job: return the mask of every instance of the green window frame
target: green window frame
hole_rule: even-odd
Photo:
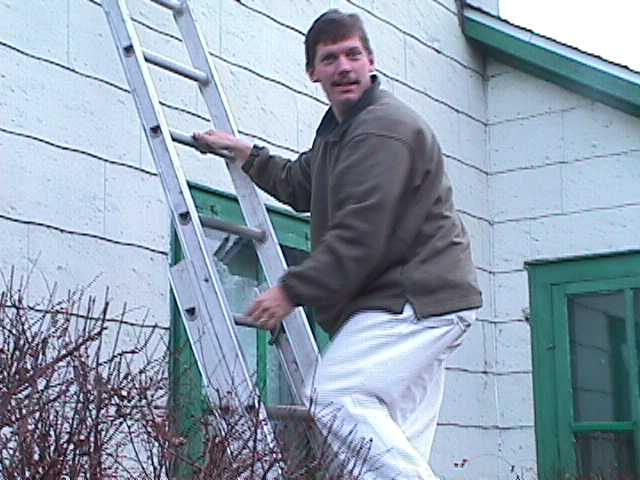
[[[581,454],[580,445],[613,436],[619,439],[628,438],[629,464],[636,475],[640,474],[640,406],[638,342],[640,335],[640,251],[632,251],[555,260],[527,262],[526,266],[529,276],[535,421],[538,473],[540,480],[586,478],[595,472],[583,472],[587,463]],[[624,411],[623,418],[594,419],[583,413],[582,397],[603,395],[602,391],[589,390],[579,382],[603,382],[601,372],[607,369],[613,411]],[[587,314],[576,313],[586,299],[594,303],[613,298],[617,300],[618,313],[612,314],[610,309],[597,311],[593,305]],[[599,339],[589,346],[579,342],[593,326],[596,321],[599,331],[605,331],[606,340]],[[605,343],[609,347],[598,353],[597,342]],[[593,367],[593,359],[599,356],[603,359]],[[621,451],[616,445],[616,456]]]
[[[171,311],[169,349],[170,353],[169,372],[171,408],[174,427],[186,441],[182,454],[193,460],[202,457],[203,438],[200,430],[201,420],[208,410],[207,402],[202,393],[202,382],[188,340],[177,305],[171,292]],[[197,210],[200,215],[213,217],[228,222],[245,225],[244,219],[236,196],[231,194],[190,181],[189,186]],[[310,252],[310,228],[308,218],[281,208],[268,206],[267,210],[279,242],[282,247],[308,253]],[[265,331],[256,330],[257,366],[256,370],[257,384],[264,402],[269,404],[267,381],[268,347],[269,334]],[[183,258],[176,231],[172,228],[170,247],[170,262],[172,266]],[[321,350],[329,343],[329,336],[311,321],[312,329]],[[192,472],[184,465],[177,465],[176,478],[190,478]],[[259,268],[255,273],[257,279],[263,278]]]

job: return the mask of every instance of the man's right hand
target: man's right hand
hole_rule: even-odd
[[[205,132],[194,132],[192,136],[198,146],[200,151],[204,153],[214,153],[219,150],[231,152],[234,158],[242,163],[249,157],[253,146],[247,142],[229,133],[218,130],[209,130]]]

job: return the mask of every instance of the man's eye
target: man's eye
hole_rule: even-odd
[[[329,64],[336,60],[335,59],[336,57],[332,55],[328,56],[326,56],[322,58],[322,63]]]
[[[348,54],[349,57],[352,58],[358,58],[362,55],[362,51],[358,50],[354,50],[356,51],[350,51]]]

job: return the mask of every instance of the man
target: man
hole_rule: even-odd
[[[481,304],[467,233],[454,208],[450,183],[446,175],[439,145],[432,131],[417,114],[380,87],[369,41],[359,16],[331,9],[316,19],[305,37],[306,67],[310,80],[321,85],[331,105],[319,126],[312,147],[292,162],[271,154],[266,148],[251,144],[223,132],[211,131],[193,136],[203,149],[229,149],[256,184],[297,211],[311,211],[312,253],[303,264],[288,269],[278,285],[258,297],[248,314],[264,327],[274,331],[295,306],[307,305],[315,308],[315,319],[333,338],[322,358],[313,391],[318,405],[336,405],[342,432],[331,431],[333,443],[347,462],[353,460],[345,447],[347,433],[354,427],[363,438],[371,439],[371,453],[378,465],[373,478],[436,479],[427,463],[443,393],[444,359],[458,346]],[[321,428],[330,431],[328,422],[318,419]]]

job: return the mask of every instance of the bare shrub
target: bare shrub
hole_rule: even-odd
[[[260,440],[261,421],[256,409],[238,407],[221,393],[206,413],[193,418],[202,441],[197,456],[185,449],[188,439],[178,433],[170,405],[180,400],[171,397],[168,373],[169,353],[166,327],[125,319],[126,305],[118,315],[111,316],[108,296],[101,302],[81,289],[69,293],[61,300],[55,299],[55,287],[45,301],[29,304],[23,294],[26,284],[14,282],[13,271],[0,294],[0,477],[4,480],[54,479],[75,480],[104,480],[117,479],[160,480],[172,478],[211,479],[262,479],[269,472],[281,472],[282,477],[294,480],[337,480],[362,478],[370,459],[370,444],[352,431],[348,432],[347,440],[337,452],[329,446],[328,435],[320,436],[310,415],[291,421],[277,421],[277,441],[272,445]],[[331,429],[341,427],[333,413],[329,412]],[[309,438],[315,438],[317,447],[310,448]]]

